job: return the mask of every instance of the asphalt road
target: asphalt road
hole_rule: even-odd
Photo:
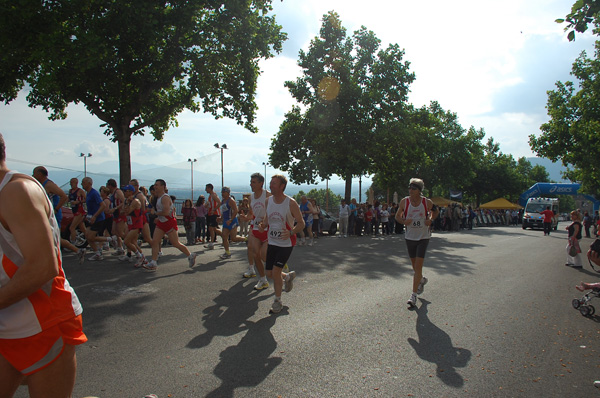
[[[232,259],[218,260],[222,247],[210,252],[197,245],[199,265],[189,270],[186,259],[176,249],[166,248],[157,273],[148,273],[117,261],[116,257],[79,266],[73,254],[64,255],[66,273],[84,305],[84,329],[90,341],[78,348],[79,369],[74,397],[136,398],[153,393],[160,398],[173,397],[535,397],[541,396],[584,397],[600,395],[593,382],[600,379],[600,316],[584,317],[571,307],[571,299],[583,296],[573,286],[581,281],[597,282],[599,276],[587,264],[582,271],[565,266],[566,231],[558,231],[545,238],[542,232],[512,227],[491,227],[462,232],[435,234],[430,243],[424,269],[429,281],[415,311],[407,309],[405,303],[411,291],[411,269],[402,235],[368,238],[321,237],[314,247],[295,247],[289,266],[298,272],[293,291],[283,296],[284,309],[279,315],[268,315],[274,291],[253,292],[254,280],[240,278],[245,268],[245,245],[232,246]],[[15,397],[27,397],[25,388],[20,388]],[[592,300],[600,312],[600,299]],[[582,246],[587,247],[592,240],[584,239]]]

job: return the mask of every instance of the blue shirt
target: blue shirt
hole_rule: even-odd
[[[96,214],[100,207],[102,203],[102,199],[98,191],[92,188],[87,194],[86,198],[87,212],[90,217]],[[106,218],[104,212],[102,212],[96,217],[96,221],[102,221]]]

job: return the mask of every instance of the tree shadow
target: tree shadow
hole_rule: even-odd
[[[431,362],[436,364],[436,374],[439,379],[447,385],[458,389],[464,385],[464,379],[456,370],[456,368],[465,368],[471,357],[471,351],[467,349],[453,346],[450,336],[445,332],[430,321],[427,315],[427,307],[430,303],[428,300],[420,299],[422,306],[414,310],[417,312],[416,330],[419,338],[419,342],[409,337],[408,341],[420,358],[426,361]]]
[[[268,316],[256,322],[246,321],[245,325],[247,332],[237,345],[228,347],[221,352],[219,362],[212,372],[221,380],[221,385],[205,396],[211,398],[224,398],[233,397],[236,389],[242,387],[256,387],[283,361],[281,357],[270,357],[277,347],[277,342],[272,334],[271,329],[279,316],[284,316],[288,314],[288,308],[284,306],[283,310],[279,314]]]
[[[259,295],[257,291],[253,290],[252,284],[244,287],[244,279],[234,285],[229,290],[220,290],[220,294],[213,299],[215,304],[204,309],[202,320],[206,331],[192,339],[186,346],[188,348],[197,349],[209,345],[215,336],[231,336],[247,329],[248,318],[252,317],[258,309],[259,302],[270,298],[272,295]]]

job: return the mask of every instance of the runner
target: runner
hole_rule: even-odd
[[[270,185],[272,196],[267,198],[266,209],[266,215],[259,227],[259,231],[268,231],[268,243],[266,265],[267,276],[274,280],[275,299],[271,308],[271,313],[279,313],[283,308],[281,298],[284,282],[286,292],[290,292],[293,287],[293,281],[296,275],[295,271],[284,273],[283,268],[290,256],[296,241],[295,234],[304,229],[304,221],[297,202],[292,198],[284,194],[287,183],[286,177],[282,175],[274,175],[271,180]],[[296,223],[292,229],[295,219]]]
[[[242,275],[246,278],[255,277],[257,270],[260,277],[254,288],[256,290],[261,290],[269,287],[264,268],[264,262],[266,261],[267,243],[267,231],[259,231],[259,226],[266,214],[266,199],[271,196],[271,193],[263,189],[264,183],[264,177],[259,173],[255,173],[251,175],[250,185],[252,191],[250,207],[248,215],[251,221],[250,232],[248,239],[248,251],[249,269]]]
[[[122,190],[118,188],[116,180],[110,178],[107,182],[106,186],[110,191],[110,195],[109,197],[111,205],[109,212],[113,215],[112,228],[109,232],[112,235],[117,236],[116,249],[115,255],[120,255],[119,260],[124,261],[131,261],[130,252],[128,257],[125,255],[125,251],[123,247],[123,240],[127,232],[126,216],[122,210],[125,198]]]
[[[48,172],[46,168],[42,166],[37,166],[33,171],[33,177],[44,187],[45,191],[53,206],[54,213],[59,226],[61,225],[62,217],[62,206],[67,202],[68,198],[64,191],[52,181],[48,179]],[[61,247],[64,247],[77,254],[80,265],[85,261],[85,248],[80,249],[67,240],[61,238],[60,241]]]
[[[306,244],[306,236],[309,240],[309,246],[313,246],[312,228],[313,218],[313,214],[314,210],[312,204],[308,200],[305,195],[301,196],[300,210],[304,220],[305,228],[300,231],[301,239],[300,246]]]
[[[188,257],[188,264],[190,268],[194,266],[196,258],[196,253],[190,253],[186,246],[180,243],[178,236],[178,232],[177,221],[175,217],[175,207],[170,197],[166,192],[166,182],[161,179],[157,179],[154,185],[154,192],[157,198],[156,207],[152,209],[152,213],[157,215],[156,223],[152,243],[152,259],[149,263],[142,266],[150,271],[156,271],[160,247],[160,243],[166,234],[171,245],[177,248]]]
[[[137,268],[141,267],[148,262],[147,261],[142,253],[141,249],[137,243],[144,224],[145,215],[142,210],[142,205],[139,199],[135,197],[135,188],[131,185],[127,185],[122,188],[125,195],[125,200],[123,208],[123,212],[126,216],[127,220],[128,232],[124,240],[125,244],[130,251],[135,254],[137,260],[134,266]]]
[[[431,200],[421,195],[424,188],[424,183],[421,179],[411,178],[409,185],[409,196],[405,197],[400,203],[399,209],[396,213],[396,220],[400,223],[406,225],[405,241],[414,272],[413,281],[413,290],[411,295],[407,302],[409,308],[416,306],[417,295],[422,293],[424,289],[424,285],[428,282],[427,278],[423,276],[422,271],[426,250],[431,236],[430,229],[432,222],[438,215],[438,210]]]
[[[237,216],[238,209],[234,199],[230,195],[230,187],[223,187],[222,192],[221,211],[223,227],[222,232],[222,239],[225,252],[221,257],[221,259],[226,259],[231,257],[229,246],[230,240],[233,242],[242,242],[246,239],[237,236],[237,230],[239,223]]]
[[[93,180],[89,177],[85,177],[82,181],[81,185],[86,192],[87,217],[90,225],[86,228],[86,236],[89,244],[95,254],[87,259],[91,261],[98,261],[104,259],[101,248],[104,242],[117,242],[117,236],[108,237],[102,236],[106,226],[104,210],[105,205],[98,191],[93,188]]]
[[[209,250],[213,250],[217,235],[221,236],[221,232],[218,229],[218,224],[219,210],[221,203],[217,195],[214,191],[214,185],[208,183],[205,188],[208,198],[205,204],[207,209],[206,222],[208,227],[209,235],[209,242],[207,246],[206,246]]]
[[[85,237],[85,226],[84,219],[87,214],[83,205],[85,202],[85,191],[78,186],[79,182],[77,178],[71,178],[70,183],[71,187],[68,196],[68,200],[72,210],[73,218],[69,228],[70,232],[70,239],[71,243],[76,244],[77,242],[77,236],[76,231],[78,227]]]
[[[148,205],[148,201],[147,197],[140,189],[139,183],[137,179],[131,179],[129,185],[134,187],[135,191],[134,192],[133,197],[139,200],[141,205],[141,211],[143,215],[143,226],[141,230],[141,233],[144,240],[146,242],[152,247],[152,236],[150,232],[150,226],[148,223],[147,213],[149,212]]]
[[[82,306],[64,274],[60,249],[60,226],[55,217],[52,204],[41,186],[33,178],[9,170],[5,164],[6,155],[4,139],[0,133],[0,262],[0,278],[2,286],[0,292],[0,397],[12,397],[20,385],[26,383],[31,398],[48,397],[71,397],[76,378],[76,346],[88,340],[82,330]]]

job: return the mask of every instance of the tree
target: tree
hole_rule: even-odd
[[[81,103],[103,122],[104,132],[114,142],[118,142],[121,184],[128,182],[131,176],[130,143],[132,136],[149,132],[156,140],[161,140],[165,131],[177,124],[176,116],[185,109],[208,112],[216,118],[229,117],[254,133],[255,96],[259,60],[280,52],[285,35],[272,17],[267,15],[271,8],[271,0],[229,0],[225,2],[214,2],[181,0],[150,2],[143,0],[89,0],[78,2],[41,1],[27,0],[19,2],[0,0],[0,100],[7,103],[15,99],[25,84],[28,91],[27,100],[32,107],[40,106],[49,113],[52,120],[63,119],[67,116],[65,109],[71,103]]]
[[[568,41],[575,41],[575,31],[582,33],[586,31],[590,23],[598,22],[598,14],[600,11],[600,1],[596,0],[577,0],[573,5],[569,14],[564,18],[560,18],[555,21],[558,23],[562,23],[567,22],[567,26],[563,29],[568,33]]]
[[[597,40],[595,47],[595,58],[589,59],[584,51],[574,63],[572,69],[572,74],[578,81],[577,86],[572,82],[557,82],[555,90],[548,91],[547,111],[551,119],[540,127],[542,132],[538,137],[530,135],[529,142],[532,149],[540,156],[546,157],[553,161],[562,160],[563,165],[574,167],[568,171],[566,176],[573,181],[580,181],[584,191],[592,193],[600,190],[600,137],[600,110],[597,106],[600,102],[600,42]]]
[[[318,178],[327,179],[335,173],[346,180],[345,198],[349,201],[353,176],[360,176],[370,171],[377,153],[374,149],[378,134],[384,129],[388,129],[387,121],[400,119],[407,106],[408,85],[414,80],[414,74],[408,72],[409,62],[403,62],[404,53],[396,43],[380,51],[380,40],[364,27],[358,30],[349,39],[337,13],[331,11],[323,17],[320,35],[312,40],[308,52],[300,51],[298,64],[303,70],[303,75],[294,81],[287,81],[285,85],[299,105],[295,106],[285,115],[285,119],[271,145],[270,164],[287,172],[294,183],[314,183]]]
[[[329,211],[332,209],[336,209],[341,203],[342,198],[340,195],[336,194],[330,189],[317,189],[313,188],[308,193],[304,193],[301,189],[295,196],[294,194],[294,199],[299,203],[302,196],[305,196],[309,199],[315,199],[318,205],[323,209]]]

